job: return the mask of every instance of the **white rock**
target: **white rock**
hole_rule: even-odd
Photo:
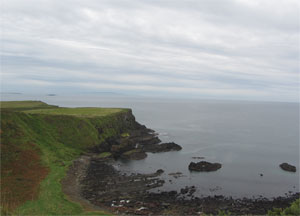
[[[146,207],[142,207],[136,210],[138,210],[139,211],[147,209]]]

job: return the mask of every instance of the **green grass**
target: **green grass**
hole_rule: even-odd
[[[41,182],[38,198],[32,200],[30,199],[11,212],[20,215],[100,215],[106,214],[103,212],[87,212],[82,208],[80,204],[69,201],[62,191],[62,187],[60,182],[64,177],[68,168],[77,157],[91,147],[96,145],[100,145],[108,138],[120,136],[130,125],[133,120],[127,121],[125,117],[130,110],[129,109],[93,108],[64,108],[42,109],[35,109],[38,107],[47,107],[48,105],[42,102],[32,101],[32,102],[27,101],[23,102],[0,102],[6,108],[1,110],[1,145],[6,146],[1,153],[1,157],[2,166],[8,166],[19,157],[13,146],[17,146],[22,149],[31,148],[25,143],[31,143],[39,149],[42,164],[49,169],[49,173],[45,179]],[[31,103],[34,110],[30,110]],[[3,180],[7,177],[3,174]]]
[[[130,134],[128,133],[123,133],[122,132],[121,137],[125,138],[130,136]]]
[[[268,213],[269,216],[299,216],[300,214],[300,199],[297,199],[296,201],[292,203],[290,207],[284,209],[278,208],[274,208],[273,210],[269,210]]]
[[[33,110],[25,111],[27,113],[34,114],[38,114],[57,115],[68,115],[82,117],[88,117],[105,116],[120,112],[126,111],[126,109],[114,108],[59,108],[55,109],[37,109]]]
[[[98,157],[101,158],[107,158],[113,155],[111,154],[113,153],[107,152],[103,152],[101,153],[100,153]]]
[[[130,155],[134,153],[138,153],[142,151],[139,149],[134,149],[129,151],[128,151],[122,154],[129,156],[127,155]]]
[[[58,106],[49,105],[41,101],[0,101],[0,108],[3,109],[19,110],[36,109],[53,108],[57,107]]]

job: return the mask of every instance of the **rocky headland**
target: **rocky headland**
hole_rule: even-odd
[[[149,129],[145,126],[135,122],[134,127],[124,133],[122,133],[120,137],[116,138],[112,138],[108,139],[100,145],[94,147],[90,149],[90,152],[97,153],[97,154],[110,153],[114,159],[119,159],[119,158],[131,160],[138,160],[143,159],[147,157],[147,152],[155,153],[173,151],[179,151],[183,148],[181,146],[173,142],[167,143],[161,143],[161,141],[153,130]]]

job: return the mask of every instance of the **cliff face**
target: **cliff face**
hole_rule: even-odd
[[[123,133],[142,127],[136,120],[130,109],[123,109],[119,112],[107,115],[86,117],[69,115],[62,115],[32,114],[23,112],[22,109],[15,110],[7,108],[1,110],[1,185],[2,213],[10,212],[18,208],[18,213],[23,214],[48,214],[54,210],[58,214],[80,214],[80,207],[77,205],[66,200],[60,189],[61,188],[60,181],[63,177],[68,167],[74,159],[84,152],[96,148],[102,148],[103,145],[107,145],[107,140],[117,139]],[[63,212],[58,206],[64,206]]]

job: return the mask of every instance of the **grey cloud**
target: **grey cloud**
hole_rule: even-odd
[[[258,1],[254,0],[204,0],[200,1],[190,0],[185,1],[169,0],[162,1],[154,0],[148,1],[130,0],[89,0],[85,1],[73,0],[60,1],[56,0],[30,1],[11,0],[3,2],[4,9],[1,15],[3,31],[1,42],[2,47],[1,52],[6,83],[13,83],[12,80],[30,80],[41,88],[43,82],[51,81],[51,85],[67,83],[66,88],[73,89],[77,82],[85,81],[80,85],[83,92],[91,82],[91,87],[96,88],[95,79],[100,87],[106,86],[111,88],[118,85],[129,91],[142,89],[146,93],[155,92],[149,87],[143,88],[144,85],[153,86],[162,91],[173,93],[176,87],[186,94],[204,92],[209,95],[220,94],[220,91],[213,91],[212,88],[221,88],[233,97],[241,97],[241,92],[255,93],[260,92],[267,101],[270,96],[278,101],[290,94],[289,100],[298,101],[299,45],[299,2],[292,0],[283,1],[275,0]],[[187,90],[183,91],[184,86]]]

